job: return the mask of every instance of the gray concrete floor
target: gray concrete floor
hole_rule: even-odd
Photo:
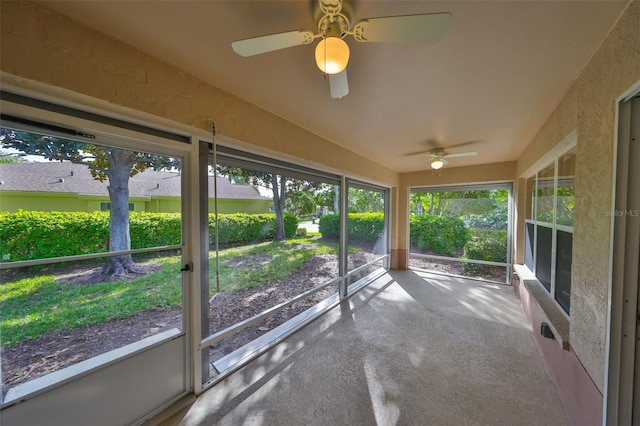
[[[463,279],[413,271],[393,271],[383,276],[342,304],[200,396],[191,406],[166,421],[165,425],[534,425],[567,425],[567,420],[553,382],[546,369],[520,305],[511,287],[481,283]]]

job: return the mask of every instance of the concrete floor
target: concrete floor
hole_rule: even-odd
[[[413,271],[393,271],[383,276],[339,306],[200,396],[192,405],[162,424],[169,425],[524,425],[566,425],[567,421],[554,384],[547,371],[518,301],[511,287],[486,284],[463,279]]]

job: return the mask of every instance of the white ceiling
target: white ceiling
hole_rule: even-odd
[[[360,1],[355,4],[355,21],[365,18],[424,13],[451,12],[452,24],[448,36],[436,45],[357,43],[351,36],[346,39],[352,51],[348,69],[350,94],[341,100],[330,99],[328,83],[314,63],[314,45],[299,46],[247,58],[236,55],[230,47],[233,40],[299,29],[315,30],[311,1],[42,1],[44,6],[59,12],[177,66],[199,78],[251,102],[338,144],[399,172],[428,169],[427,155],[405,155],[435,146],[445,147],[471,141],[480,142],[450,150],[454,152],[475,150],[478,156],[451,159],[448,167],[515,160],[551,113],[627,5],[628,1],[473,1],[465,2],[399,1]]]

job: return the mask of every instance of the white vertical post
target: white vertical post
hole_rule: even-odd
[[[348,271],[348,186],[347,188],[348,182],[346,176],[341,176],[340,199],[340,226],[339,249],[339,274],[341,278],[339,285],[339,296],[342,301],[347,297],[347,280],[346,276]]]
[[[198,191],[199,199],[199,214],[198,231],[200,236],[198,253],[200,260],[200,267],[198,271],[200,285],[199,290],[200,298],[198,307],[200,322],[198,343],[209,335],[209,321],[210,317],[209,300],[210,291],[209,287],[209,237],[208,204],[209,200],[208,181],[209,153],[209,144],[205,142],[199,142],[198,169],[198,176],[199,180]],[[209,379],[209,347],[205,347],[200,350],[200,386]]]

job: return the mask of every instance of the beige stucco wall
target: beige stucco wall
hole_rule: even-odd
[[[640,2],[633,2],[579,76],[562,101],[518,160],[518,174],[520,178],[574,131],[577,141],[576,188],[576,203],[574,227],[571,310],[570,315],[570,344],[600,390],[604,389],[608,283],[609,276],[610,218],[604,213],[611,208],[613,181],[613,154],[616,123],[615,111],[617,99],[640,80]],[[522,239],[518,240],[518,247],[522,246]],[[522,206],[519,210],[521,218],[523,214]]]

